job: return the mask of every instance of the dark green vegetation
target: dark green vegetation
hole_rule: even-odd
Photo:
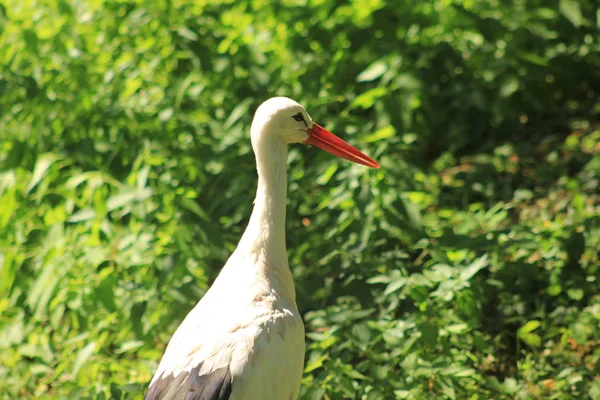
[[[382,2],[286,1],[231,2],[221,5],[178,0],[128,1],[6,0],[0,10],[0,398],[139,399],[173,330],[203,294],[235,246],[250,214],[255,185],[254,161],[249,140],[249,123],[258,104],[273,95],[286,95],[303,103],[314,119],[381,162],[382,170],[370,170],[300,145],[290,149],[288,228],[289,256],[307,329],[307,359],[301,399],[468,399],[600,399],[600,11],[593,0],[489,2],[413,1],[385,7]]]

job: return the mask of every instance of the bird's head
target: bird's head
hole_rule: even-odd
[[[253,144],[268,135],[272,139],[278,139],[286,143],[303,143],[313,145],[341,158],[374,168],[379,168],[379,164],[355,148],[314,122],[303,106],[291,99],[284,97],[274,97],[261,104],[257,110],[252,123],[251,132]]]

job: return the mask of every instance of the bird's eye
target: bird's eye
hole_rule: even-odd
[[[297,113],[296,115],[292,116],[293,119],[298,122],[304,121],[304,118],[301,112]]]

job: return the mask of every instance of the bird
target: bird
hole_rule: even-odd
[[[143,400],[293,400],[298,398],[302,378],[305,348],[305,330],[296,302],[295,285],[288,263],[285,239],[285,227],[287,184],[287,144],[302,143],[315,146],[341,158],[373,168],[380,168],[377,162],[314,122],[304,108],[297,102],[286,97],[272,97],[257,107],[250,129],[252,147],[255,154],[258,177],[257,191],[252,212],[247,226],[236,248],[205,295],[189,313],[171,338]]]

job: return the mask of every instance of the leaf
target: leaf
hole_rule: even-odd
[[[94,219],[96,217],[96,213],[93,209],[87,208],[88,209],[83,209],[75,213],[70,217],[66,220],[69,222],[73,223],[86,221]]]
[[[353,326],[351,331],[354,336],[358,339],[359,343],[366,345],[369,341],[371,337],[371,331],[366,323],[358,323]]]
[[[140,78],[130,79],[126,80],[124,86],[120,92],[120,101],[125,102],[129,100],[142,86],[143,82]]]
[[[107,211],[111,211],[116,209],[122,207],[127,204],[133,202],[136,196],[136,190],[132,188],[127,189],[122,191],[114,195],[109,197],[107,201]]]
[[[547,290],[548,294],[551,296],[558,296],[562,291],[562,287],[558,284],[553,284],[555,285],[550,285]]]
[[[508,78],[502,84],[500,88],[500,93],[502,97],[509,97],[519,89],[519,82],[518,78],[512,76]]]
[[[148,175],[150,170],[150,166],[143,166],[138,173],[136,180],[136,188],[138,192],[143,190],[146,186],[147,185]]]
[[[307,363],[305,368],[304,369],[304,373],[306,374],[311,372],[314,370],[322,367],[325,360],[328,358],[327,355],[322,355],[315,359],[311,358]]]
[[[54,265],[47,265],[41,272],[30,289],[28,295],[27,302],[35,311],[36,317],[44,317],[47,315],[48,305],[56,288],[60,284],[62,277],[62,271],[58,271]]]
[[[355,98],[350,105],[351,108],[355,108],[359,107],[360,108],[367,109],[373,106],[380,98],[384,96],[388,93],[388,88],[375,88],[363,93]]]
[[[394,394],[396,399],[407,399],[411,398],[411,395],[410,391],[402,389],[397,389],[399,390],[394,390]]]
[[[400,195],[400,201],[403,207],[402,207],[410,225],[418,234],[422,234],[423,228],[420,209],[418,205],[411,201],[410,196],[406,195]]]
[[[445,326],[444,329],[449,332],[456,334],[461,334],[469,331],[470,329],[468,324],[464,323],[456,323],[458,324],[453,324]]]
[[[582,15],[580,2],[576,0],[559,0],[559,9],[562,15],[566,18],[576,27],[582,26],[584,20]]]
[[[16,277],[17,265],[14,255],[9,252],[7,253],[0,253],[0,294],[8,293],[11,288]]]
[[[79,371],[87,361],[94,351],[97,343],[93,341],[89,343],[78,352],[75,361],[72,372],[72,375],[77,375]]]
[[[131,204],[138,201],[142,201],[148,198],[152,195],[152,189],[148,187],[139,190],[139,188],[125,187],[120,191],[116,194],[109,197],[107,201],[107,210],[110,211],[123,207],[128,204]]]
[[[26,190],[27,194],[38,184],[45,175],[49,168],[58,158],[55,154],[47,153],[46,154],[40,155],[37,160],[33,171],[32,176]]]
[[[381,60],[373,63],[359,74],[356,78],[357,82],[367,82],[372,81],[382,76],[387,70],[387,64]]]
[[[201,207],[196,201],[187,197],[180,197],[179,200],[182,207],[190,211],[203,220],[207,221],[211,221],[210,217]]]
[[[528,321],[525,325],[518,329],[518,334],[530,333],[531,332],[538,328],[541,324],[541,322],[537,320],[530,320],[532,321]]]
[[[321,175],[317,180],[316,183],[320,185],[327,185],[327,184],[338,169],[338,164],[332,164],[328,166],[328,167]]]
[[[419,325],[419,330],[421,334],[421,337],[424,343],[429,346],[435,346],[439,333],[438,327],[430,323],[426,322]]]
[[[167,107],[158,114],[158,116],[159,120],[164,122],[165,121],[169,120],[173,115],[174,113],[174,109],[171,107]]]
[[[123,343],[122,344],[119,348],[114,351],[118,354],[122,354],[128,352],[132,350],[136,350],[143,346],[145,343],[142,341],[137,340],[133,340],[131,341],[127,341]]]
[[[390,276],[386,275],[377,275],[373,277],[367,279],[367,283],[371,284],[384,283],[389,283],[392,279]]]
[[[438,298],[445,302],[450,302],[454,297],[457,292],[461,289],[462,283],[459,281],[451,279],[451,280],[442,281],[438,288],[438,289],[431,294],[432,297]]]
[[[306,391],[303,396],[303,399],[308,400],[321,400],[326,397],[326,389],[317,385],[309,385],[306,387]]]
[[[117,307],[115,301],[114,288],[118,285],[114,273],[114,268],[111,266],[102,270],[99,275],[102,278],[96,289],[96,297],[99,299],[109,312],[113,312],[117,310]]]
[[[246,98],[246,99],[238,103],[232,111],[224,124],[223,128],[228,129],[232,127],[243,115],[248,114],[249,108],[253,101],[253,98]]]
[[[567,294],[569,298],[573,300],[578,301],[582,300],[584,296],[584,292],[583,289],[579,288],[572,288],[567,290]]]
[[[441,375],[459,377],[466,377],[475,375],[475,371],[474,369],[462,366],[452,366],[442,369],[440,372]]]
[[[528,333],[524,333],[524,334],[519,335],[520,339],[528,345],[532,347],[537,347],[541,346],[541,338],[539,335],[535,334]]]
[[[389,138],[395,136],[396,132],[393,126],[389,125],[378,130],[374,133],[370,135],[364,137],[360,139],[360,143],[368,143],[377,141]]]
[[[535,65],[546,67],[548,66],[548,60],[536,54],[529,52],[519,52],[519,57],[524,60]]]
[[[489,265],[489,258],[487,253],[485,255],[476,260],[470,265],[463,270],[460,275],[460,280],[468,281],[478,272]]]
[[[369,379],[368,377],[362,374],[354,369],[350,368],[348,368],[343,370],[344,373],[351,378],[356,379],[362,380],[366,380]]]
[[[400,289],[406,284],[407,280],[405,277],[401,277],[394,281],[390,283],[389,283],[384,292],[384,295],[388,295]]]

